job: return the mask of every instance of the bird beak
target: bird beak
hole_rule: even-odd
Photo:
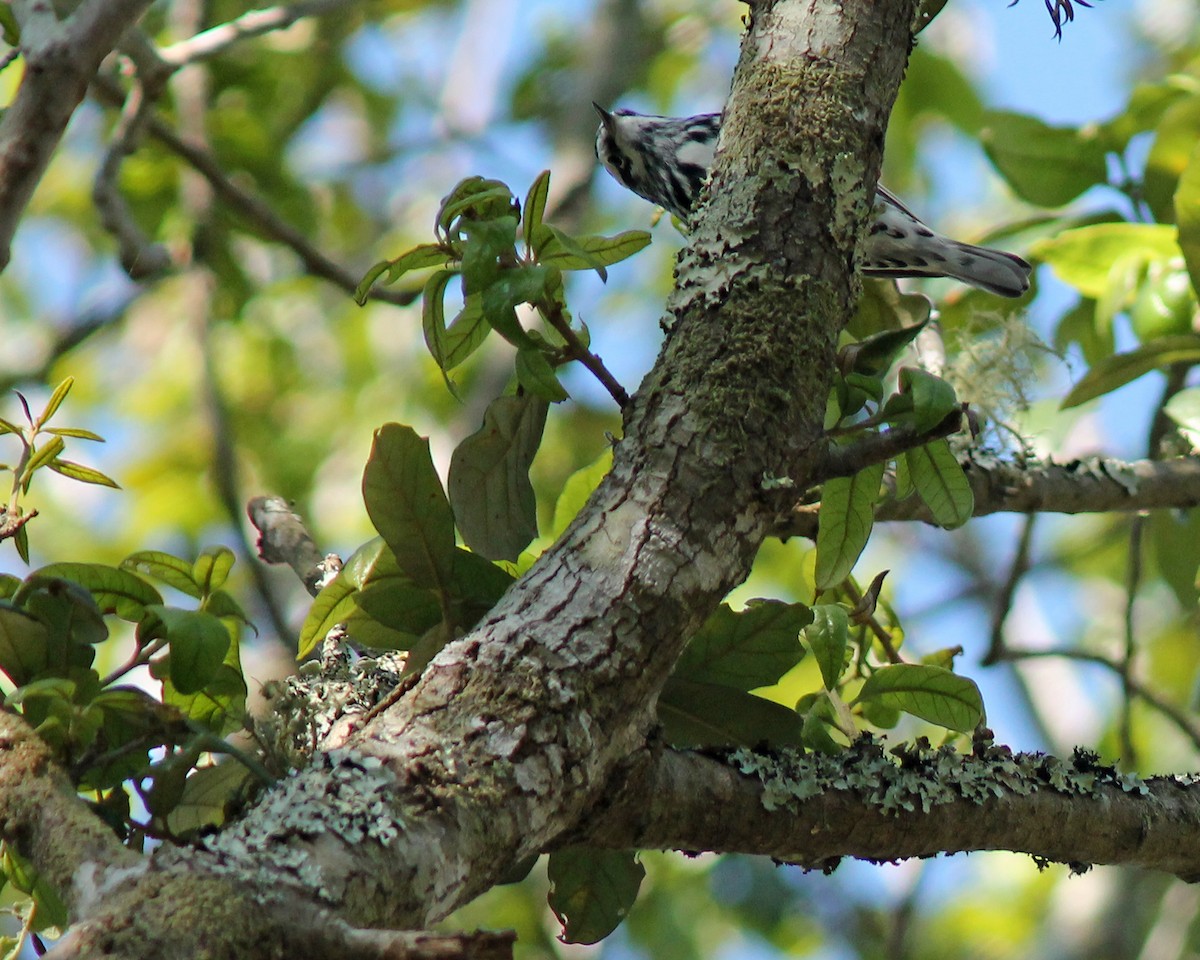
[[[599,115],[603,124],[607,127],[611,126],[612,115],[597,103],[594,100],[592,104]]]

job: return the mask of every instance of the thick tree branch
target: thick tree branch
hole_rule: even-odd
[[[0,709],[0,840],[10,843],[28,859],[41,878],[60,893],[69,911],[76,915],[97,892],[94,882],[115,877],[140,865],[144,859],[122,846],[112,831],[84,805],[42,741],[17,714]]]
[[[84,0],[67,20],[56,21],[49,0],[26,0],[13,6],[22,30],[21,49],[26,62],[25,74],[15,97],[0,119],[0,272],[7,266],[11,253],[11,242],[21,217],[93,75],[127,28],[134,24],[149,4],[149,0]]]
[[[1200,784],[1192,778],[1159,777],[1144,782],[1095,765],[1088,756],[1067,760],[990,748],[980,756],[966,756],[947,751],[905,755],[898,761],[869,741],[833,758],[820,755],[757,755],[745,750],[725,759],[669,750],[644,765],[623,787],[613,807],[580,837],[590,843],[619,848],[652,848],[751,853],[821,869],[843,856],[883,861],[975,850],[1006,850],[1073,865],[1123,864],[1165,871],[1190,881],[1200,878]]]

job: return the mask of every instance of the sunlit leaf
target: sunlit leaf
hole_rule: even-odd
[[[724,685],[747,691],[759,687],[771,685],[803,658],[804,650],[799,640],[799,631],[811,622],[812,614],[807,606],[774,600],[757,599],[749,602],[743,611],[733,611],[727,603],[718,607],[688,644],[676,665],[673,676],[683,679]]]
[[[1113,391],[1151,371],[1179,363],[1195,363],[1200,361],[1200,335],[1180,335],[1151,341],[1130,352],[1114,355],[1098,362],[1072,389],[1063,400],[1061,405],[1063,409],[1074,407]]]
[[[846,652],[849,641],[849,619],[846,610],[838,604],[820,604],[812,607],[813,621],[804,631],[804,638],[819,666],[825,687],[831,690],[836,687],[846,666]]]
[[[161,551],[148,551],[135,552],[124,559],[121,564],[123,569],[138,570],[195,599],[200,599],[203,594],[193,575],[194,564]]]
[[[822,487],[817,541],[816,584],[818,590],[830,589],[843,581],[850,573],[869,538],[874,523],[874,505],[879,496],[885,465],[880,463],[866,467],[851,477],[833,478],[825,482]]]
[[[890,664],[877,669],[862,687],[856,702],[875,701],[913,715],[932,723],[961,732],[970,732],[983,718],[983,703],[978,689],[973,681],[940,667],[915,664]]]
[[[1053,127],[1034,117],[1008,112],[995,111],[987,114],[981,140],[988,157],[1020,197],[1040,206],[1055,207],[1065,205],[1092,186],[1107,182],[1107,146],[1098,128]]]
[[[910,479],[918,494],[929,509],[936,523],[948,530],[962,525],[971,517],[974,507],[973,493],[962,467],[954,456],[945,440],[937,440],[920,447],[907,451],[905,457]]]

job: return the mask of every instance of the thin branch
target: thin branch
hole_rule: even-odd
[[[131,87],[112,137],[96,175],[91,195],[101,218],[102,226],[118,240],[120,261],[131,278],[137,280],[153,277],[166,271],[172,266],[171,254],[163,244],[152,243],[137,223],[117,183],[120,168],[125,158],[135,150],[146,121],[151,114],[160,91],[150,94],[139,76]]]
[[[850,476],[869,466],[892,459],[908,451],[956,433],[962,428],[964,411],[955,410],[930,430],[918,431],[911,427],[903,426],[890,429],[884,432],[868,434],[850,445],[829,447],[822,462],[815,471],[814,476],[818,481]]]
[[[1081,514],[1188,508],[1200,505],[1200,457],[1191,456],[1162,461],[1124,461],[1113,459],[1091,458],[1063,464],[1047,463],[1023,464],[1011,461],[967,459],[962,464],[974,495],[974,517],[1000,512]],[[918,497],[912,496],[903,501],[888,501],[877,506],[877,521],[918,521],[930,523],[934,520]],[[816,517],[801,503],[778,525],[775,535],[816,537]],[[827,467],[822,473],[827,477],[832,475]]]
[[[628,394],[599,358],[583,345],[558,307],[549,305],[541,311],[551,325],[567,344],[567,354],[570,358],[579,360],[597,379],[606,389],[622,409],[626,408],[630,399]]]
[[[1017,588],[1030,567],[1029,561],[1033,535],[1037,514],[1030,514],[1024,520],[1016,550],[1009,568],[1009,572],[996,597],[993,611],[989,647],[981,662],[984,666],[993,664],[1002,658],[1005,646],[1004,633],[1004,626],[1013,605]]]
[[[277,6],[248,12],[230,21],[197,34],[188,39],[160,49],[159,54],[166,63],[175,67],[216,56],[241,40],[284,29],[303,18],[331,13],[360,2],[360,0],[309,0],[288,6]]]
[[[158,118],[152,118],[146,123],[148,133],[187,162],[208,181],[215,193],[230,207],[241,215],[264,236],[290,248],[299,257],[307,272],[328,280],[352,295],[362,275],[343,267],[327,257],[310,242],[306,236],[280,219],[268,203],[234,183],[209,152],[185,141],[168,125]],[[420,296],[420,290],[398,290],[377,287],[370,292],[370,298],[398,305],[409,305]],[[118,106],[125,100],[121,90],[111,78],[97,77],[92,87],[101,99],[110,104]]]

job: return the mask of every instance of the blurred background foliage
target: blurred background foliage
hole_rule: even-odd
[[[462,401],[450,396],[420,337],[420,304],[356,306],[344,286],[313,275],[303,254],[278,238],[281,223],[356,281],[370,264],[425,240],[441,195],[472,173],[506,179],[519,194],[544,167],[554,170],[549,219],[571,229],[606,232],[650,225],[651,208],[596,174],[592,101],[669,114],[719,109],[736,60],[742,5],[675,0],[373,0],[236,44],[172,77],[152,131],[121,166],[118,184],[141,230],[168,249],[176,268],[157,280],[130,281],[91,201],[91,184],[118,114],[101,96],[81,108],[17,235],[12,264],[0,279],[0,383],[41,401],[64,376],[75,377],[68,419],[109,439],[89,461],[122,484],[119,492],[48,477],[31,495],[33,566],[55,559],[115,563],[138,548],[193,556],[206,544],[228,543],[241,555],[230,582],[261,630],[243,649],[252,686],[288,670],[308,596],[287,572],[256,567],[243,509],[251,495],[272,493],[294,500],[322,549],[347,554],[371,535],[359,488],[373,428],[396,419],[429,436],[440,469],[508,378],[512,357],[496,338],[455,374]],[[884,179],[934,225],[962,239],[986,239],[1044,259],[1035,294],[1011,305],[946,283],[931,283],[960,392],[993,418],[992,445],[1034,455],[1158,456],[1166,432],[1157,410],[1188,384],[1188,362],[1066,411],[1059,404],[1070,385],[1109,354],[1195,333],[1195,264],[1174,254],[1100,260],[1098,287],[1081,280],[1053,238],[1094,222],[1171,223],[1200,128],[1200,14],[1190,0],[1149,0],[1081,9],[1058,43],[1039,3],[954,0],[921,38],[890,125]],[[962,645],[957,669],[979,682],[999,741],[1064,754],[1078,741],[1140,773],[1197,768],[1196,520],[1188,515],[980,519],[953,533],[901,525],[878,531],[858,571],[892,570],[887,592],[916,655]],[[1076,879],[1007,853],[881,866],[847,862],[827,878],[758,860],[652,854],[642,894],[628,922],[599,947],[562,946],[546,904],[544,868],[462,910],[452,922],[517,929],[518,955],[688,958],[1176,958],[1200,953],[1200,892],[1160,876],[1100,868]],[[572,309],[593,331],[593,348],[631,391],[653,361],[679,235],[664,220],[647,252],[612,269],[607,286],[588,273],[568,280]],[[565,479],[598,456],[621,423],[611,399],[579,370],[566,377],[574,399],[553,409],[532,475],[545,530]],[[735,602],[762,595],[811,602],[809,543],[768,543]],[[162,0],[143,25],[163,48],[246,12],[242,3]],[[207,180],[178,150],[180,140],[202,150],[217,172]],[[15,551],[2,544],[0,572],[24,575]],[[1137,697],[1120,672],[1129,669],[1161,705]],[[999,641],[1022,655],[983,665]],[[4,100],[20,78],[15,64],[0,74]],[[229,186],[271,212],[231,201]]]

